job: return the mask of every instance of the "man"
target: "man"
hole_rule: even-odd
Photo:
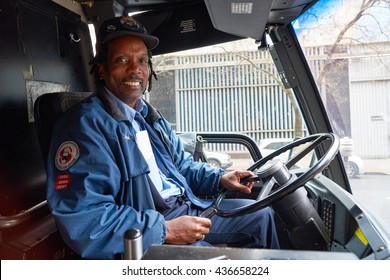
[[[129,229],[136,228],[142,231],[144,250],[153,244],[184,244],[200,246],[209,246],[216,243],[241,244],[252,247],[264,247],[279,248],[272,214],[269,208],[243,217],[225,218],[215,216],[210,219],[199,216],[212,202],[197,197],[215,195],[223,188],[250,193],[254,183],[240,184],[240,179],[253,175],[250,171],[236,171],[225,174],[223,170],[214,168],[205,163],[194,162],[192,156],[183,150],[183,145],[172,130],[168,122],[152,106],[142,99],[145,90],[151,86],[153,72],[150,50],[157,46],[159,39],[148,34],[143,26],[131,17],[118,17],[104,22],[98,34],[96,56],[92,62],[92,69],[98,81],[98,92],[79,105],[70,109],[58,120],[53,135],[48,162],[48,202],[64,240],[73,250],[84,258],[97,258],[112,259],[123,252],[123,233]],[[231,204],[235,207],[248,203],[244,200],[231,200]]]

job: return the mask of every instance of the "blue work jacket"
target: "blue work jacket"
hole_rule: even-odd
[[[47,184],[47,200],[60,232],[66,244],[83,258],[100,259],[112,259],[123,251],[123,235],[128,229],[137,228],[142,231],[144,251],[152,244],[163,244],[166,234],[166,224],[162,212],[165,206],[164,201],[156,190],[148,175],[149,168],[135,141],[135,132],[129,120],[125,118],[106,91],[102,89],[66,112],[60,117],[55,126],[48,157],[47,168],[48,177]],[[187,182],[184,186],[185,194],[192,203],[202,208],[207,208],[212,202],[196,197],[214,195],[218,193],[219,180],[223,173],[222,169],[213,168],[207,164],[194,162],[191,154],[184,151],[183,145],[161,114],[149,104],[147,119],[158,133],[178,171],[184,176]]]

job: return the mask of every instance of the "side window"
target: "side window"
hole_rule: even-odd
[[[206,144],[205,155],[206,153],[207,162],[217,167],[221,167],[227,171],[240,169],[244,170],[251,166],[254,162],[250,153],[246,147],[242,145],[236,144],[240,146],[235,149],[229,148],[229,144],[225,144],[221,143],[222,144]]]

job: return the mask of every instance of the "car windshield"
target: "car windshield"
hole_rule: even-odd
[[[341,1],[320,1],[293,23],[294,28],[315,80],[334,132],[341,138],[340,151],[353,193],[360,200],[376,215],[384,219],[390,225],[390,191],[386,187],[390,182],[389,110],[390,106],[388,94],[390,86],[389,4],[384,1],[365,1],[345,0]],[[262,155],[266,156],[290,140],[308,135],[307,118],[302,115],[293,89],[285,87],[268,48],[263,48],[251,38],[228,43],[176,53],[154,56],[153,61],[158,77],[158,83],[154,83],[152,94],[147,94],[146,99],[155,104],[178,132],[197,132],[241,133],[249,136],[258,144]],[[227,169],[245,169],[253,163],[250,153],[243,145],[232,143],[210,143],[206,142],[207,150],[229,154],[232,162]],[[286,161],[290,154],[284,153],[278,157]],[[314,112],[309,118],[316,121],[316,116]],[[314,161],[308,160],[308,165]]]

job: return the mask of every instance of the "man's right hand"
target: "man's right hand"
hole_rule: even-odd
[[[207,235],[212,224],[210,219],[193,216],[180,216],[180,217],[167,221],[166,222],[167,232],[165,240],[165,244],[171,244],[182,245],[191,244],[199,240],[203,240],[205,235]]]

